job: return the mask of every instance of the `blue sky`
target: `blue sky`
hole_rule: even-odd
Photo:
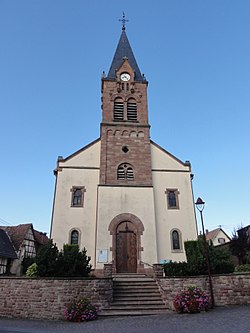
[[[195,177],[193,181],[195,200],[199,195],[206,203],[204,218],[206,228],[213,229],[220,225],[230,235],[236,226],[250,224],[250,178],[249,174],[250,112],[250,2],[246,0],[123,0],[0,0],[0,110],[1,114],[0,149],[1,162],[0,224],[16,224],[32,222],[36,229],[49,233],[55,180],[53,173],[58,155],[67,156],[99,137],[99,126],[101,119],[101,75],[103,70],[108,72],[121,32],[121,22],[118,21],[124,10],[128,20],[126,31],[139,66],[148,81],[149,114],[152,140],[182,160],[190,160]]]

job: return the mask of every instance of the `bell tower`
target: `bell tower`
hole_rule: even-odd
[[[150,143],[150,126],[148,122],[147,88],[148,84],[145,78],[141,73],[128,40],[123,22],[122,32],[118,44],[108,75],[102,77],[102,111],[101,134],[100,185],[137,186],[152,186],[151,158]]]

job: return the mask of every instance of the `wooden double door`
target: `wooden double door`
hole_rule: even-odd
[[[125,221],[120,223],[117,227],[116,234],[116,269],[117,273],[137,273],[137,232],[136,228],[132,222]]]

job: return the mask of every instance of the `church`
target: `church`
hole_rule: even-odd
[[[101,275],[105,264],[112,264],[112,273],[141,273],[151,269],[152,265],[166,261],[186,261],[184,241],[197,239],[197,228],[193,196],[191,166],[189,162],[183,162],[150,139],[150,125],[148,120],[147,88],[149,83],[140,71],[126,33],[125,20],[123,22],[122,31],[108,74],[103,74],[101,81],[101,99],[102,117],[99,138],[65,158],[59,156],[55,173],[56,178],[50,236],[60,249],[66,244],[78,244],[81,249],[86,248],[95,272]]]

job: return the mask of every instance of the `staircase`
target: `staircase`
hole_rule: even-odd
[[[168,312],[162,300],[161,295],[155,280],[143,274],[116,274],[113,278],[113,300],[108,307],[107,307],[99,314],[102,316],[117,316],[128,315],[126,316],[145,315],[158,314]]]

